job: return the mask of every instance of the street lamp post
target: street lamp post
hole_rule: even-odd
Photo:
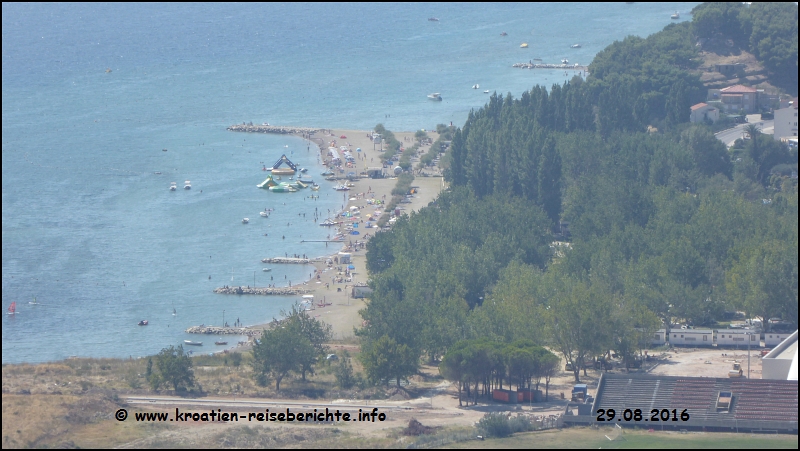
[[[748,367],[747,379],[751,378],[750,377],[750,352],[752,337],[752,333],[747,333],[748,339]]]

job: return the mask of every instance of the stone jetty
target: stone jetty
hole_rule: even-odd
[[[230,294],[243,295],[247,294],[262,295],[269,295],[290,296],[310,293],[310,290],[297,287],[264,287],[236,286],[227,286],[214,289],[213,292],[220,294]]]
[[[253,125],[252,122],[247,124],[242,124],[232,125],[226,128],[230,131],[260,133],[287,134],[294,134],[307,135],[312,134],[318,131],[318,129],[302,127],[281,126],[265,125]]]
[[[272,258],[267,258],[260,260],[264,263],[290,264],[311,264],[314,260],[306,258],[300,258],[278,257]]]
[[[588,66],[583,66],[576,64],[558,64],[536,63],[516,63],[511,66],[515,68],[532,69],[551,69],[570,70],[574,70],[583,71],[588,70]]]
[[[197,334],[230,335],[244,335],[249,337],[254,336],[259,336],[262,332],[259,330],[254,330],[241,327],[230,327],[208,326],[200,325],[202,326],[192,326],[185,330],[185,333]]]

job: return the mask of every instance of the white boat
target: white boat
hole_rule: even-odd
[[[520,48],[528,48],[528,43],[522,43],[520,46]]]
[[[350,188],[345,185],[340,185],[342,184],[335,186],[334,189],[338,191],[346,191],[350,189]]]
[[[326,220],[320,223],[319,225],[322,226],[334,226],[338,224],[330,219],[326,219]]]
[[[484,93],[487,94],[489,93],[489,90],[484,90]]]
[[[171,190],[169,191],[176,191],[177,189],[177,182],[172,182],[169,189]]]
[[[442,99],[440,93],[432,93],[427,96],[429,100],[441,101]]]
[[[243,224],[245,224],[249,223],[249,218],[243,218],[242,221]]]
[[[300,168],[299,172],[300,171],[301,173],[305,173],[309,170],[306,168]]]
[[[202,346],[202,342],[197,342],[189,340],[184,340],[184,342],[186,345],[197,346]]]
[[[678,11],[675,12],[675,13],[671,15],[671,19],[675,20],[680,19],[680,15]]]
[[[567,58],[565,58],[561,60],[561,63],[564,64],[568,64],[569,62]]]
[[[189,180],[186,180],[185,182],[184,189],[187,190],[191,189],[191,184]]]
[[[479,89],[479,85],[477,84],[476,84],[472,86],[472,89]]]
[[[320,185],[314,184],[310,186],[313,191],[318,191],[320,187]]]
[[[263,268],[262,271],[265,272],[269,272],[273,269],[271,268]]]
[[[266,217],[268,216],[267,212],[260,212],[261,217]]]
[[[575,49],[576,48],[581,48],[581,45],[579,44],[574,44],[570,46],[572,47],[571,48]]]
[[[327,170],[320,174],[323,176],[329,176],[334,175],[334,172],[330,171],[331,170]]]

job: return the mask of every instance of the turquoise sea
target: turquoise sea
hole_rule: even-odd
[[[326,128],[371,129],[378,122],[395,131],[432,128],[438,123],[462,124],[470,111],[486,103],[484,89],[517,95],[537,84],[563,83],[568,77],[561,71],[513,69],[512,63],[534,60],[588,64],[599,50],[628,35],[648,36],[666,26],[676,8],[685,21],[695,3],[351,4],[2,4],[2,309],[17,301],[17,313],[2,318],[2,363],[41,362],[72,356],[111,357],[143,356],[193,337],[182,332],[191,325],[233,323],[255,324],[268,321],[295,302],[292,298],[214,295],[211,290],[223,284],[295,284],[309,278],[310,268],[297,265],[275,266],[271,273],[262,272],[261,258],[288,254],[326,255],[338,249],[319,243],[300,243],[301,239],[322,239],[329,232],[312,221],[314,211],[339,210],[342,198],[324,184],[317,202],[297,194],[279,195],[254,188],[264,177],[261,163],[272,164],[284,153],[319,179],[316,150],[297,137],[228,133],[224,127],[241,121]],[[190,180],[194,189],[169,192],[169,183]],[[440,91],[443,102],[429,102],[425,95]],[[268,220],[258,216],[267,207],[275,210]],[[149,319],[149,327],[136,327],[140,319]]]

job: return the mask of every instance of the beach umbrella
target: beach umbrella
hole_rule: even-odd
[[[349,264],[348,269],[352,270],[356,268],[355,267],[354,265],[350,265]]]
[[[360,235],[359,231],[353,231],[349,234],[354,235]]]
[[[358,228],[358,223],[354,223],[353,226],[353,228]]]
[[[358,148],[356,149],[358,153],[359,152],[361,151],[361,148]]]

